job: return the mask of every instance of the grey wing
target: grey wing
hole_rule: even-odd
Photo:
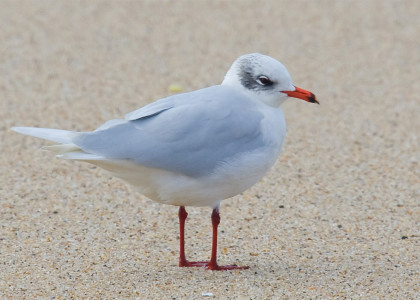
[[[173,107],[174,105],[174,101],[177,97],[168,97],[156,101],[145,106],[141,108],[127,114],[126,113],[125,120],[126,120],[130,121],[147,117],[149,117],[153,116]]]
[[[73,142],[86,152],[114,159],[127,159],[144,166],[168,170],[190,176],[201,176],[210,173],[219,165],[235,155],[264,146],[260,130],[260,124],[263,117],[254,107],[251,101],[240,94],[220,86],[216,86],[186,94],[173,102],[173,106],[149,117],[130,121],[126,121],[105,129],[81,134]]]

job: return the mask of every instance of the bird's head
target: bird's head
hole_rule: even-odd
[[[243,55],[236,59],[227,73],[222,84],[234,87],[240,90],[252,98],[257,99],[266,104],[274,107],[278,106],[289,97],[298,98],[313,103],[319,103],[313,93],[297,87],[293,83],[290,74],[284,65],[278,61],[268,56],[257,53]]]

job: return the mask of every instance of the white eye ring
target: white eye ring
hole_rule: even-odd
[[[257,81],[260,85],[265,86],[271,85],[273,82],[266,76],[262,75],[257,78]]]

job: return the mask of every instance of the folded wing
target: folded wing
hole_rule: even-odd
[[[254,150],[264,146],[260,128],[263,116],[256,108],[256,104],[245,96],[227,87],[215,86],[209,88],[165,98],[144,107],[126,116],[126,120],[113,120],[107,127],[106,123],[95,131],[77,135],[72,141],[76,145],[96,159],[103,157],[107,159],[121,159],[130,160],[137,164],[176,172],[189,176],[202,176],[210,173],[219,165],[227,162],[235,156],[241,153]]]

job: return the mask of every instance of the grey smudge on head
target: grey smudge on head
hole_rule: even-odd
[[[262,75],[267,75],[265,74],[256,74],[255,68],[258,67],[258,63],[250,59],[246,58],[241,61],[239,68],[238,76],[242,85],[246,88],[252,90],[261,91],[265,90],[269,90],[272,88],[272,84],[268,85],[262,85],[257,82],[258,77]]]

